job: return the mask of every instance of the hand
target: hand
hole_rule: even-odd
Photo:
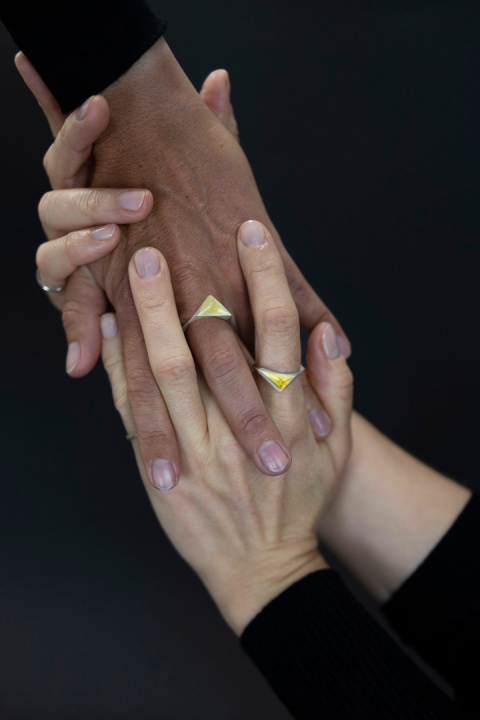
[[[91,243],[91,252],[98,248],[98,255],[84,253],[85,263],[104,257],[119,243],[120,231],[115,227],[112,237],[107,238],[100,227],[85,227],[96,223],[113,229],[112,222],[127,224],[140,221],[151,211],[152,204],[149,192],[139,211],[125,211],[116,205],[119,192],[106,193],[102,191],[80,192],[59,192],[66,188],[80,188],[86,186],[93,159],[92,146],[109,124],[109,104],[101,97],[90,98],[88,114],[82,122],[77,122],[75,115],[65,116],[39,75],[22,53],[17,53],[16,62],[20,73],[42,108],[56,139],[45,155],[44,165],[51,185],[58,192],[48,193],[43,197],[39,207],[39,217],[48,240],[59,238],[57,243],[45,243],[38,248],[37,264],[42,282],[50,287],[65,286],[65,292],[47,295],[53,305],[62,312],[62,318],[68,342],[66,368],[71,377],[80,378],[91,370],[99,358],[101,343],[99,318],[106,310],[109,304],[104,292],[96,282],[89,269],[78,262],[80,247],[75,241],[82,238],[84,243],[95,230],[95,241],[102,234],[103,244]],[[238,141],[238,129],[230,98],[230,84],[226,70],[214,70],[205,80],[200,93],[204,102]],[[71,271],[74,264],[79,270]]]
[[[155,512],[174,546],[202,579],[229,625],[239,635],[261,608],[282,591],[308,573],[327,567],[317,550],[315,527],[342,473],[350,451],[350,421],[352,397],[352,376],[344,359],[338,351],[332,360],[326,353],[336,335],[331,325],[323,323],[315,328],[309,340],[307,361],[323,394],[316,404],[322,403],[332,420],[329,438],[318,444],[310,428],[300,375],[280,394],[256,373],[254,377],[265,405],[292,449],[292,468],[275,478],[266,478],[259,472],[235,438],[217,402],[203,378],[196,373],[194,360],[182,331],[166,260],[155,248],[144,248],[136,252],[129,268],[130,284],[146,343],[149,361],[165,401],[178,438],[182,471],[181,483],[170,493],[156,493],[144,474],[137,441],[133,442],[141,474]],[[260,366],[298,370],[301,354],[298,319],[279,254],[268,230],[257,222],[255,230],[263,233],[264,243],[260,246],[245,245],[240,238],[251,233],[253,223],[244,223],[239,231],[238,252],[254,314],[256,363]],[[135,429],[125,390],[126,379],[121,337],[115,330],[115,315],[107,314],[103,321],[109,330],[103,345],[103,360],[111,381],[114,398],[128,433]],[[176,484],[173,474],[165,478],[165,489]],[[284,320],[284,333],[278,334],[280,311]],[[277,462],[286,463],[279,452]],[[199,320],[197,324],[221,321]],[[278,310],[274,316],[270,311],[273,305]]]
[[[178,458],[173,431],[163,401],[148,367],[146,353],[127,282],[126,267],[133,250],[149,241],[162,247],[172,267],[174,286],[182,321],[188,320],[207,294],[213,293],[234,312],[240,334],[247,343],[251,340],[252,326],[244,285],[234,250],[236,229],[245,218],[254,215],[270,224],[245,157],[234,140],[201,101],[179,68],[165,42],[161,40],[113,86],[106,91],[112,113],[112,122],[97,145],[93,184],[140,185],[140,178],[146,178],[157,200],[154,210],[144,223],[126,231],[126,240],[108,260],[96,264],[91,270],[118,312],[124,342],[130,402],[147,471],[151,477],[158,458],[168,461],[178,476]],[[264,472],[275,474],[274,466],[265,465],[265,448],[274,442],[288,452],[284,442],[265,409],[230,327],[215,322],[201,328],[195,322],[188,330],[190,344],[204,373],[240,443]],[[321,317],[328,317],[339,327],[303,279],[277,238],[296,300],[307,327]],[[138,93],[148,85],[148,93]],[[80,111],[89,112],[89,105]]]

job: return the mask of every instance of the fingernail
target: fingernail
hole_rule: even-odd
[[[352,352],[351,348],[349,344],[343,336],[339,335],[337,335],[337,339],[341,354],[344,358],[348,359],[351,356]]]
[[[274,441],[268,441],[260,447],[258,452],[264,466],[268,471],[278,473],[282,472],[287,466],[289,461],[289,457],[278,443]]]
[[[78,109],[76,114],[76,118],[78,121],[82,121],[86,117],[88,110],[89,103],[91,98],[88,98]]]
[[[117,324],[115,315],[112,313],[108,313],[103,315],[102,315],[100,320],[102,336],[105,339],[109,339],[115,337],[117,333]]]
[[[120,194],[118,198],[119,205],[123,209],[131,211],[138,211],[141,207],[144,201],[145,197],[145,191],[138,191],[128,191]]]
[[[78,342],[74,342],[68,345],[68,350],[66,360],[66,371],[69,375],[74,369],[78,363],[80,359],[80,346]]]
[[[143,248],[136,253],[135,258],[135,264],[137,272],[142,279],[150,279],[159,273],[159,265],[158,256],[155,251],[150,248]]]
[[[228,71],[225,70],[225,85],[228,95],[229,96],[230,96],[231,88],[230,80]]]
[[[250,220],[243,224],[240,229],[240,237],[245,246],[261,246],[265,244],[266,240],[263,226],[258,221]]]
[[[157,459],[153,462],[152,469],[153,483],[156,488],[160,490],[168,490],[174,487],[175,483],[175,472],[173,466],[168,460],[161,459]]]
[[[103,240],[108,239],[112,237],[115,231],[116,227],[113,223],[105,226],[99,227],[91,231],[92,237],[97,240]]]
[[[327,358],[332,360],[340,357],[341,352],[335,332],[331,325],[327,325],[323,333],[322,338],[324,352]]]
[[[322,410],[317,407],[309,412],[309,418],[312,429],[316,438],[324,438],[330,433],[331,429],[331,421],[328,415]]]

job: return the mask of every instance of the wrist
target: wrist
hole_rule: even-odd
[[[238,563],[236,567],[230,568],[227,579],[223,578],[222,583],[215,583],[215,588],[206,583],[224,619],[237,636],[241,635],[249,623],[276,597],[307,575],[320,570],[327,569],[328,565],[318,551],[315,542],[313,547],[311,543],[302,548],[270,550],[254,560],[250,557],[246,563]]]

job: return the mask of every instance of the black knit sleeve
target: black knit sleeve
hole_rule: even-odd
[[[256,664],[275,691],[297,720],[374,720],[378,719],[399,720],[441,720],[464,717],[451,701],[438,689],[379,626],[366,610],[352,596],[334,570],[325,570],[311,574],[289,588],[266,607],[246,628],[241,639],[242,647]]]
[[[480,695],[478,685],[480,672],[480,497],[474,495],[452,527],[424,562],[383,608],[385,615],[407,644],[411,645],[454,686],[458,703],[470,717],[480,717]]]
[[[22,50],[38,71],[64,111],[68,113],[90,96],[100,92],[117,79],[159,39],[165,31],[166,23],[157,17],[143,0],[82,0],[78,3],[71,0],[4,0],[0,5],[0,18],[18,46]]]

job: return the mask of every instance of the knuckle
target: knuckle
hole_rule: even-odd
[[[258,274],[277,274],[279,271],[279,262],[276,257],[269,254],[264,257],[256,258],[250,269],[251,274],[254,276]]]
[[[237,366],[236,356],[228,349],[221,348],[212,354],[209,360],[208,367],[209,374],[214,381],[222,380],[223,379],[228,380],[236,372]]]
[[[90,305],[88,301],[80,299],[69,299],[65,304],[62,314],[62,322],[66,333],[68,334],[71,329],[85,323],[85,319],[90,313]]]
[[[136,403],[149,407],[158,394],[158,388],[153,378],[147,370],[142,367],[137,368],[129,368],[127,375],[127,393],[132,405]]]
[[[43,165],[44,169],[48,176],[50,176],[50,174],[52,163],[52,147],[54,146],[50,146],[45,154],[43,158]]]
[[[41,222],[45,224],[51,207],[52,201],[52,193],[47,191],[40,199],[38,206],[38,212]]]
[[[166,297],[157,293],[154,295],[144,295],[141,297],[139,299],[138,305],[140,312],[146,315],[154,315],[166,309],[169,305],[168,300]]]
[[[160,362],[154,364],[153,370],[155,376],[165,381],[170,385],[181,386],[188,384],[196,380],[196,372],[192,359],[185,356],[168,357]]]
[[[269,423],[265,414],[258,412],[258,408],[247,412],[241,417],[239,426],[242,432],[247,435],[252,435],[257,437],[265,431],[268,427]]]
[[[297,329],[299,322],[297,309],[293,306],[278,306],[268,307],[263,310],[260,315],[260,329],[262,333],[270,335],[281,336],[291,335]]]
[[[84,208],[88,216],[94,217],[102,207],[102,194],[98,191],[94,189],[88,189],[83,195],[83,202]]]

